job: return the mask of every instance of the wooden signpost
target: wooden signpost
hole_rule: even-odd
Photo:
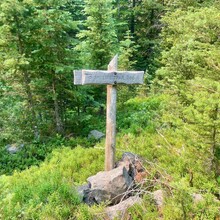
[[[107,117],[106,124],[106,133],[105,156],[105,170],[108,171],[114,168],[115,153],[116,139],[116,111],[117,89],[117,84],[143,84],[144,71],[117,71],[118,58],[117,54],[111,61],[108,66],[108,71],[100,70],[74,70],[74,85],[107,85],[107,106],[106,119]]]

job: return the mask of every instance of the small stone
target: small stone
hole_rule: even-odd
[[[161,190],[156,190],[158,191],[154,191],[153,194],[153,198],[158,208],[161,208],[163,205],[164,200],[163,191]]]
[[[77,192],[82,202],[83,201],[86,199],[86,198],[90,190],[90,184],[83,184],[85,185],[78,186],[76,189]]]
[[[88,138],[93,138],[97,140],[98,140],[104,137],[105,135],[105,134],[97,130],[92,130],[91,132],[90,130],[90,134],[89,132]]]
[[[15,154],[19,151],[24,147],[24,144],[16,145],[18,144],[10,144],[12,145],[9,144],[7,145],[6,146],[6,150],[11,154]]]
[[[136,160],[139,160],[139,156],[130,152],[126,152],[124,153],[123,153],[122,157],[122,161],[129,160],[131,164],[132,162],[134,164]]]
[[[137,155],[130,152],[126,152],[122,155],[122,159],[121,160],[117,162],[116,167],[123,166],[129,171],[129,175],[137,182],[139,183],[142,182],[147,175],[146,171],[145,173],[145,168],[144,168],[142,159]]]
[[[138,183],[142,183],[146,177],[147,175],[147,173],[145,172],[138,172],[135,176],[134,180]]]
[[[198,203],[202,201],[204,201],[204,199],[202,195],[201,194],[193,193],[192,197],[193,195],[193,199],[194,203]]]
[[[135,205],[136,204],[141,204],[142,200],[139,196],[133,196],[121,202],[116,205],[109,207],[106,208],[106,215],[107,215],[109,220],[112,220],[116,218],[121,219],[128,219],[126,218],[125,217],[127,209]]]

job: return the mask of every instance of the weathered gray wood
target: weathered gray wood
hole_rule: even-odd
[[[106,71],[94,70],[82,70],[82,84],[85,85],[90,84],[88,85],[97,84],[115,85],[118,84],[143,84],[143,81],[144,71],[122,71],[110,70]]]
[[[82,85],[82,70],[74,70],[74,84],[77,85]]]
[[[117,94],[117,90],[116,85],[108,85],[107,88],[107,101],[106,130],[106,135],[105,154],[105,170],[108,171],[114,168],[115,157],[116,137],[116,106]],[[117,71],[118,55],[116,55],[111,61],[108,66],[108,70],[111,71]]]
[[[108,66],[108,71],[102,70],[84,70],[80,71],[78,70],[74,71],[74,85],[90,85],[107,84],[107,99],[106,132],[105,156],[105,170],[108,171],[114,168],[115,155],[116,139],[116,111],[117,89],[117,84],[143,84],[144,71],[117,71],[118,56],[116,55],[111,61]]]
[[[116,80],[117,84],[143,84],[144,80],[144,71],[131,71],[127,72],[123,71],[117,71],[117,78]]]

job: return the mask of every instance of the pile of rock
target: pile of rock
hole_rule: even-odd
[[[100,172],[95,175],[88,178],[88,184],[79,187],[78,190],[79,194],[81,197],[82,201],[90,205],[95,204],[99,204],[103,202],[109,202],[114,205],[122,201],[131,196],[130,192],[135,186],[136,182],[140,182],[147,175],[142,164],[141,158],[134,154],[130,153],[124,153],[121,160],[117,163],[115,169],[108,171],[104,171]]]
[[[89,205],[98,204],[105,202],[108,202],[109,207],[106,208],[106,214],[108,217],[108,219],[113,219],[117,216],[118,217],[124,215],[127,209],[135,204],[141,203],[142,199],[138,196],[133,193],[136,189],[138,184],[143,181],[147,174],[143,165],[142,164],[142,159],[138,156],[131,153],[127,152],[123,154],[123,155],[121,160],[117,162],[115,167],[113,170],[100,172],[95,175],[88,178],[88,184],[78,187],[78,192],[83,202]]]
[[[88,184],[81,187],[78,190],[80,193],[82,200],[89,205],[95,204],[99,204],[103,202],[109,202],[112,204],[117,204],[123,198],[124,194],[132,185],[132,179],[125,167],[120,166],[120,167],[114,169],[110,171],[106,171],[100,172],[95,175],[88,178]]]
[[[116,167],[118,167],[122,166],[126,168],[129,173],[129,174],[136,183],[138,182],[142,182],[145,177],[146,179],[147,173],[143,165],[143,161],[140,156],[137,155],[129,152],[125,152],[122,156],[122,158],[118,163],[117,161]]]
[[[88,184],[78,187],[78,192],[81,197],[81,201],[89,205],[98,204],[105,202],[108,206],[103,214],[103,219],[107,219],[109,220],[117,218],[118,219],[131,219],[127,210],[129,208],[137,204],[141,204],[143,199],[139,196],[141,193],[141,186],[146,184],[146,178],[148,174],[146,170],[143,165],[143,160],[137,155],[131,153],[126,151],[123,155],[121,160],[117,162],[115,167],[113,170],[100,172],[95,175],[88,178]],[[164,195],[164,191],[160,189],[149,193],[150,193],[154,202],[156,206],[160,217],[157,219],[163,219]],[[192,194],[192,198],[195,204],[204,201],[203,195],[194,193]]]

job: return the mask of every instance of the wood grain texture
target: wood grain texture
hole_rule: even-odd
[[[108,85],[125,84],[143,84],[143,81],[144,71],[120,71],[112,70],[108,71],[100,70],[82,70],[82,84],[85,85],[93,85],[104,84]]]
[[[74,85],[82,85],[82,70],[74,70]]]
[[[116,85],[108,85],[107,88],[107,101],[106,130],[106,134],[105,153],[105,170],[108,171],[114,168],[115,158],[116,137],[116,109],[117,93],[117,89]],[[111,71],[115,71],[117,70],[118,56],[116,55],[109,64],[108,66],[108,70]]]

